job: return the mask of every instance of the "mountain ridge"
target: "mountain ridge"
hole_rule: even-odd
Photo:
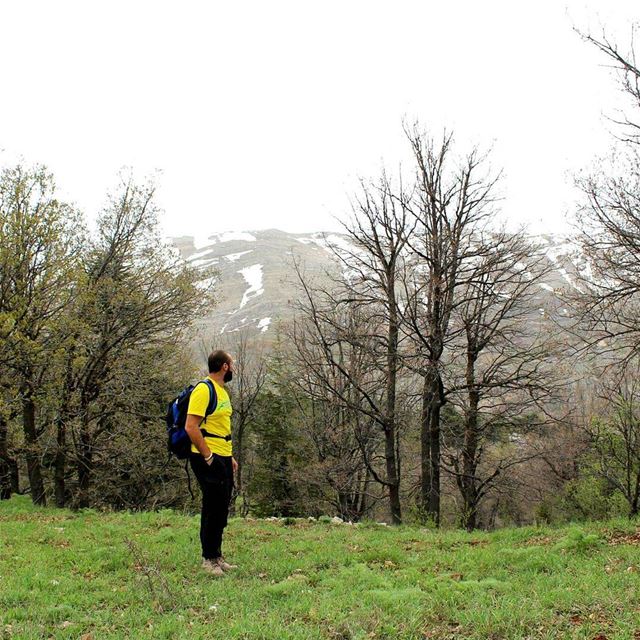
[[[293,269],[294,256],[304,267],[305,273],[312,277],[326,280],[326,273],[337,267],[331,245],[346,247],[350,246],[346,235],[334,232],[291,233],[275,229],[213,233],[206,237],[182,236],[170,239],[186,262],[204,270],[215,269],[216,275],[208,278],[205,284],[216,283],[217,308],[200,321],[200,329],[210,337],[246,330],[268,341],[275,339],[274,328],[281,322],[286,322],[293,317],[293,301],[298,297]],[[558,293],[568,288],[581,289],[575,280],[577,273],[588,273],[588,265],[575,241],[567,234],[531,234],[530,240],[543,248],[550,270],[549,277],[540,283],[537,312],[544,317],[551,307],[557,308],[559,299]]]

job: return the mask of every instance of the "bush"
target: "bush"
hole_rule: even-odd
[[[600,536],[596,534],[588,534],[579,529],[573,529],[568,532],[567,536],[559,541],[554,547],[559,550],[572,551],[582,553],[599,548],[602,544],[602,540]]]

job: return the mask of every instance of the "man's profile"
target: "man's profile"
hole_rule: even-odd
[[[206,380],[196,385],[190,397],[185,428],[192,442],[190,463],[202,491],[202,502],[200,532],[203,570],[219,577],[235,567],[225,561],[222,552],[223,531],[227,524],[229,507],[237,464],[233,456],[231,434],[231,420],[232,410],[230,398],[224,386],[233,378],[233,360],[226,351],[218,350],[211,353],[208,358],[209,375]]]

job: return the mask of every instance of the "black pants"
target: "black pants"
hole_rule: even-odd
[[[229,508],[233,487],[233,477],[232,458],[221,456],[215,454],[209,466],[200,454],[192,454],[190,458],[191,466],[200,486],[202,493],[202,502],[200,532],[203,559],[215,559],[222,556],[222,543],[223,531],[227,524]]]

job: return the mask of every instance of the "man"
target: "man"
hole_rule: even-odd
[[[214,410],[206,416],[211,399],[210,386],[204,381],[196,385],[190,397],[185,428],[192,442],[190,463],[202,491],[200,534],[204,570],[216,576],[220,576],[236,567],[227,563],[222,554],[222,543],[223,531],[227,524],[229,506],[233,487],[233,478],[238,466],[232,455],[231,428],[232,409],[230,399],[224,385],[233,379],[233,360],[227,352],[219,350],[211,353],[208,358],[209,379],[213,385],[217,399]]]

